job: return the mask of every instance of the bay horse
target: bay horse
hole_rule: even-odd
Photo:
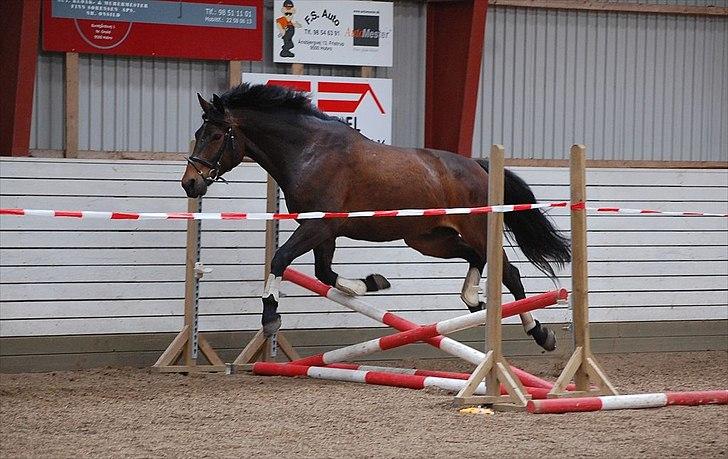
[[[195,145],[180,183],[190,198],[204,195],[209,187],[248,156],[268,172],[282,189],[289,212],[329,211],[336,212],[417,208],[475,207],[487,205],[488,161],[471,159],[449,152],[430,149],[393,147],[372,141],[339,119],[323,113],[313,106],[307,94],[276,86],[242,84],[208,101],[197,93],[202,112],[202,124],[195,134]],[[424,255],[447,259],[458,258],[466,260],[469,265],[460,297],[471,311],[483,309],[478,288],[486,261],[486,216],[482,214],[395,218],[372,218],[303,220],[288,240],[275,252],[262,296],[262,326],[269,337],[279,329],[282,317],[277,313],[280,286],[284,270],[298,257],[313,249],[315,260],[315,275],[321,281],[353,296],[389,288],[390,282],[382,275],[372,274],[362,279],[347,279],[331,270],[337,237],[377,242],[400,240]],[[561,267],[571,259],[569,240],[560,233],[540,210],[504,213],[504,223],[529,261],[551,278],[556,278],[552,264]],[[505,204],[536,203],[535,197],[526,183],[511,171],[505,170]],[[520,315],[524,329],[540,346],[549,351],[555,349],[556,340],[553,332],[526,313]],[[504,255],[503,283],[516,300],[526,298],[519,271]]]

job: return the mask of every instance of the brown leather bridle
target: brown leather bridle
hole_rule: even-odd
[[[209,160],[198,156],[190,155],[187,159],[188,164],[192,166],[204,180],[207,186],[208,186],[215,182],[220,181],[227,183],[220,173],[220,163],[225,153],[229,150],[234,153],[235,151],[235,136],[233,132],[233,127],[229,126],[224,136],[223,142],[213,158]],[[197,166],[198,163],[210,169],[206,177]]]

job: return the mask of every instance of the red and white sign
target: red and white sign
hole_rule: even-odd
[[[312,101],[320,110],[330,115],[340,117],[353,128],[358,130],[367,137],[381,143],[391,144],[392,96],[392,84],[390,79],[309,76],[305,75],[265,74],[249,74],[245,73],[242,81],[257,84],[271,84],[288,87],[296,90],[310,93]]]
[[[262,36],[263,0],[43,0],[43,49],[47,51],[76,52],[83,53],[199,59],[230,60],[262,60]]]
[[[302,63],[365,66],[384,66],[389,67],[393,66],[394,15],[393,2],[378,1],[314,0],[294,0],[290,1],[274,0],[272,32],[273,60],[278,63]]]

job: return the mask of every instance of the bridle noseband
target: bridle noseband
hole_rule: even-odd
[[[217,181],[228,182],[220,175],[220,163],[227,149],[235,153],[235,136],[233,133],[233,127],[229,126],[224,136],[223,142],[212,160],[208,160],[198,156],[190,155],[187,159],[188,164],[192,166],[204,180],[206,185],[208,186]],[[206,177],[197,166],[197,163],[209,168],[209,171]]]

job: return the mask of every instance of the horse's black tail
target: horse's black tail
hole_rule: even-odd
[[[540,209],[524,211],[508,212],[504,214],[504,224],[512,232],[519,247],[530,262],[540,270],[553,279],[556,277],[551,262],[560,267],[571,261],[570,240],[561,233],[543,213]],[[512,171],[505,169],[504,178],[504,204],[524,204],[537,202],[532,191],[526,183]],[[488,160],[476,160],[487,173],[488,171]]]

